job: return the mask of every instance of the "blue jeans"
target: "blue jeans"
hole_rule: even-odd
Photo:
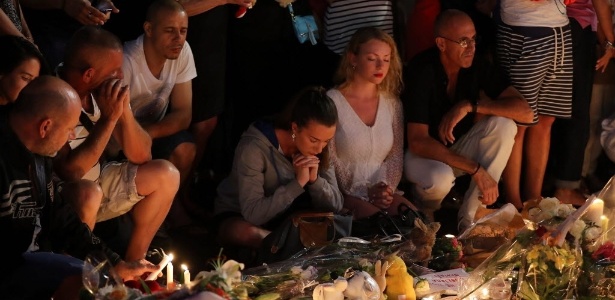
[[[49,299],[61,284],[65,278],[81,274],[83,265],[83,261],[70,256],[48,252],[29,252],[22,254],[24,263],[8,276],[8,280],[0,284],[0,294],[3,299]]]

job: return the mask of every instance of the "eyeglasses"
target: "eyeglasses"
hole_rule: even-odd
[[[460,47],[465,48],[466,48],[471,44],[474,46],[480,43],[481,38],[479,37],[481,36],[477,36],[473,38],[469,38],[465,37],[457,41],[443,36],[439,36],[439,37],[452,42],[457,43]]]

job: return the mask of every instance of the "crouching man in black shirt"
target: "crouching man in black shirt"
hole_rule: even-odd
[[[15,103],[2,111],[0,118],[0,138],[3,144],[0,149],[0,237],[3,241],[3,259],[0,265],[0,294],[3,299],[48,299],[57,291],[55,299],[67,297],[75,298],[81,286],[82,259],[93,251],[100,251],[105,254],[123,279],[132,279],[146,272],[155,270],[155,266],[145,260],[127,263],[101,243],[70,207],[66,206],[60,198],[55,196],[54,185],[51,178],[51,159],[68,140],[75,137],[74,130],[79,120],[81,106],[79,97],[73,88],[65,82],[55,77],[44,76],[36,79],[24,88]]]

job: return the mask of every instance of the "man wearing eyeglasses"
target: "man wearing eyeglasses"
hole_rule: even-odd
[[[479,40],[472,21],[468,15],[458,10],[446,10],[438,16],[435,26],[435,37],[436,47],[417,55],[409,64],[404,76],[406,88],[402,96],[407,124],[408,150],[405,157],[405,174],[407,179],[415,184],[422,209],[430,216],[439,206],[454,184],[456,177],[469,173],[472,180],[463,200],[458,217],[458,226],[461,232],[471,224],[479,207],[493,204],[499,195],[498,182],[511,152],[516,132],[515,122],[531,122],[533,114],[529,106],[518,91],[512,87],[506,76],[481,57],[475,57],[476,44]]]

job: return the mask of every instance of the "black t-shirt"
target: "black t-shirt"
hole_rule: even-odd
[[[459,70],[454,99],[449,98],[446,91],[448,80],[439,56],[439,50],[434,47],[419,54],[412,59],[404,71],[404,77],[405,89],[401,96],[403,103],[406,122],[419,123],[429,125],[429,135],[439,141],[438,128],[442,118],[452,107],[455,103],[465,100],[474,101],[478,99],[479,91],[483,90],[487,96],[493,99],[497,98],[511,83],[505,73],[490,64],[479,56],[475,56],[472,67]],[[456,125],[453,134],[457,139],[469,131],[473,124],[474,114],[469,114]]]

